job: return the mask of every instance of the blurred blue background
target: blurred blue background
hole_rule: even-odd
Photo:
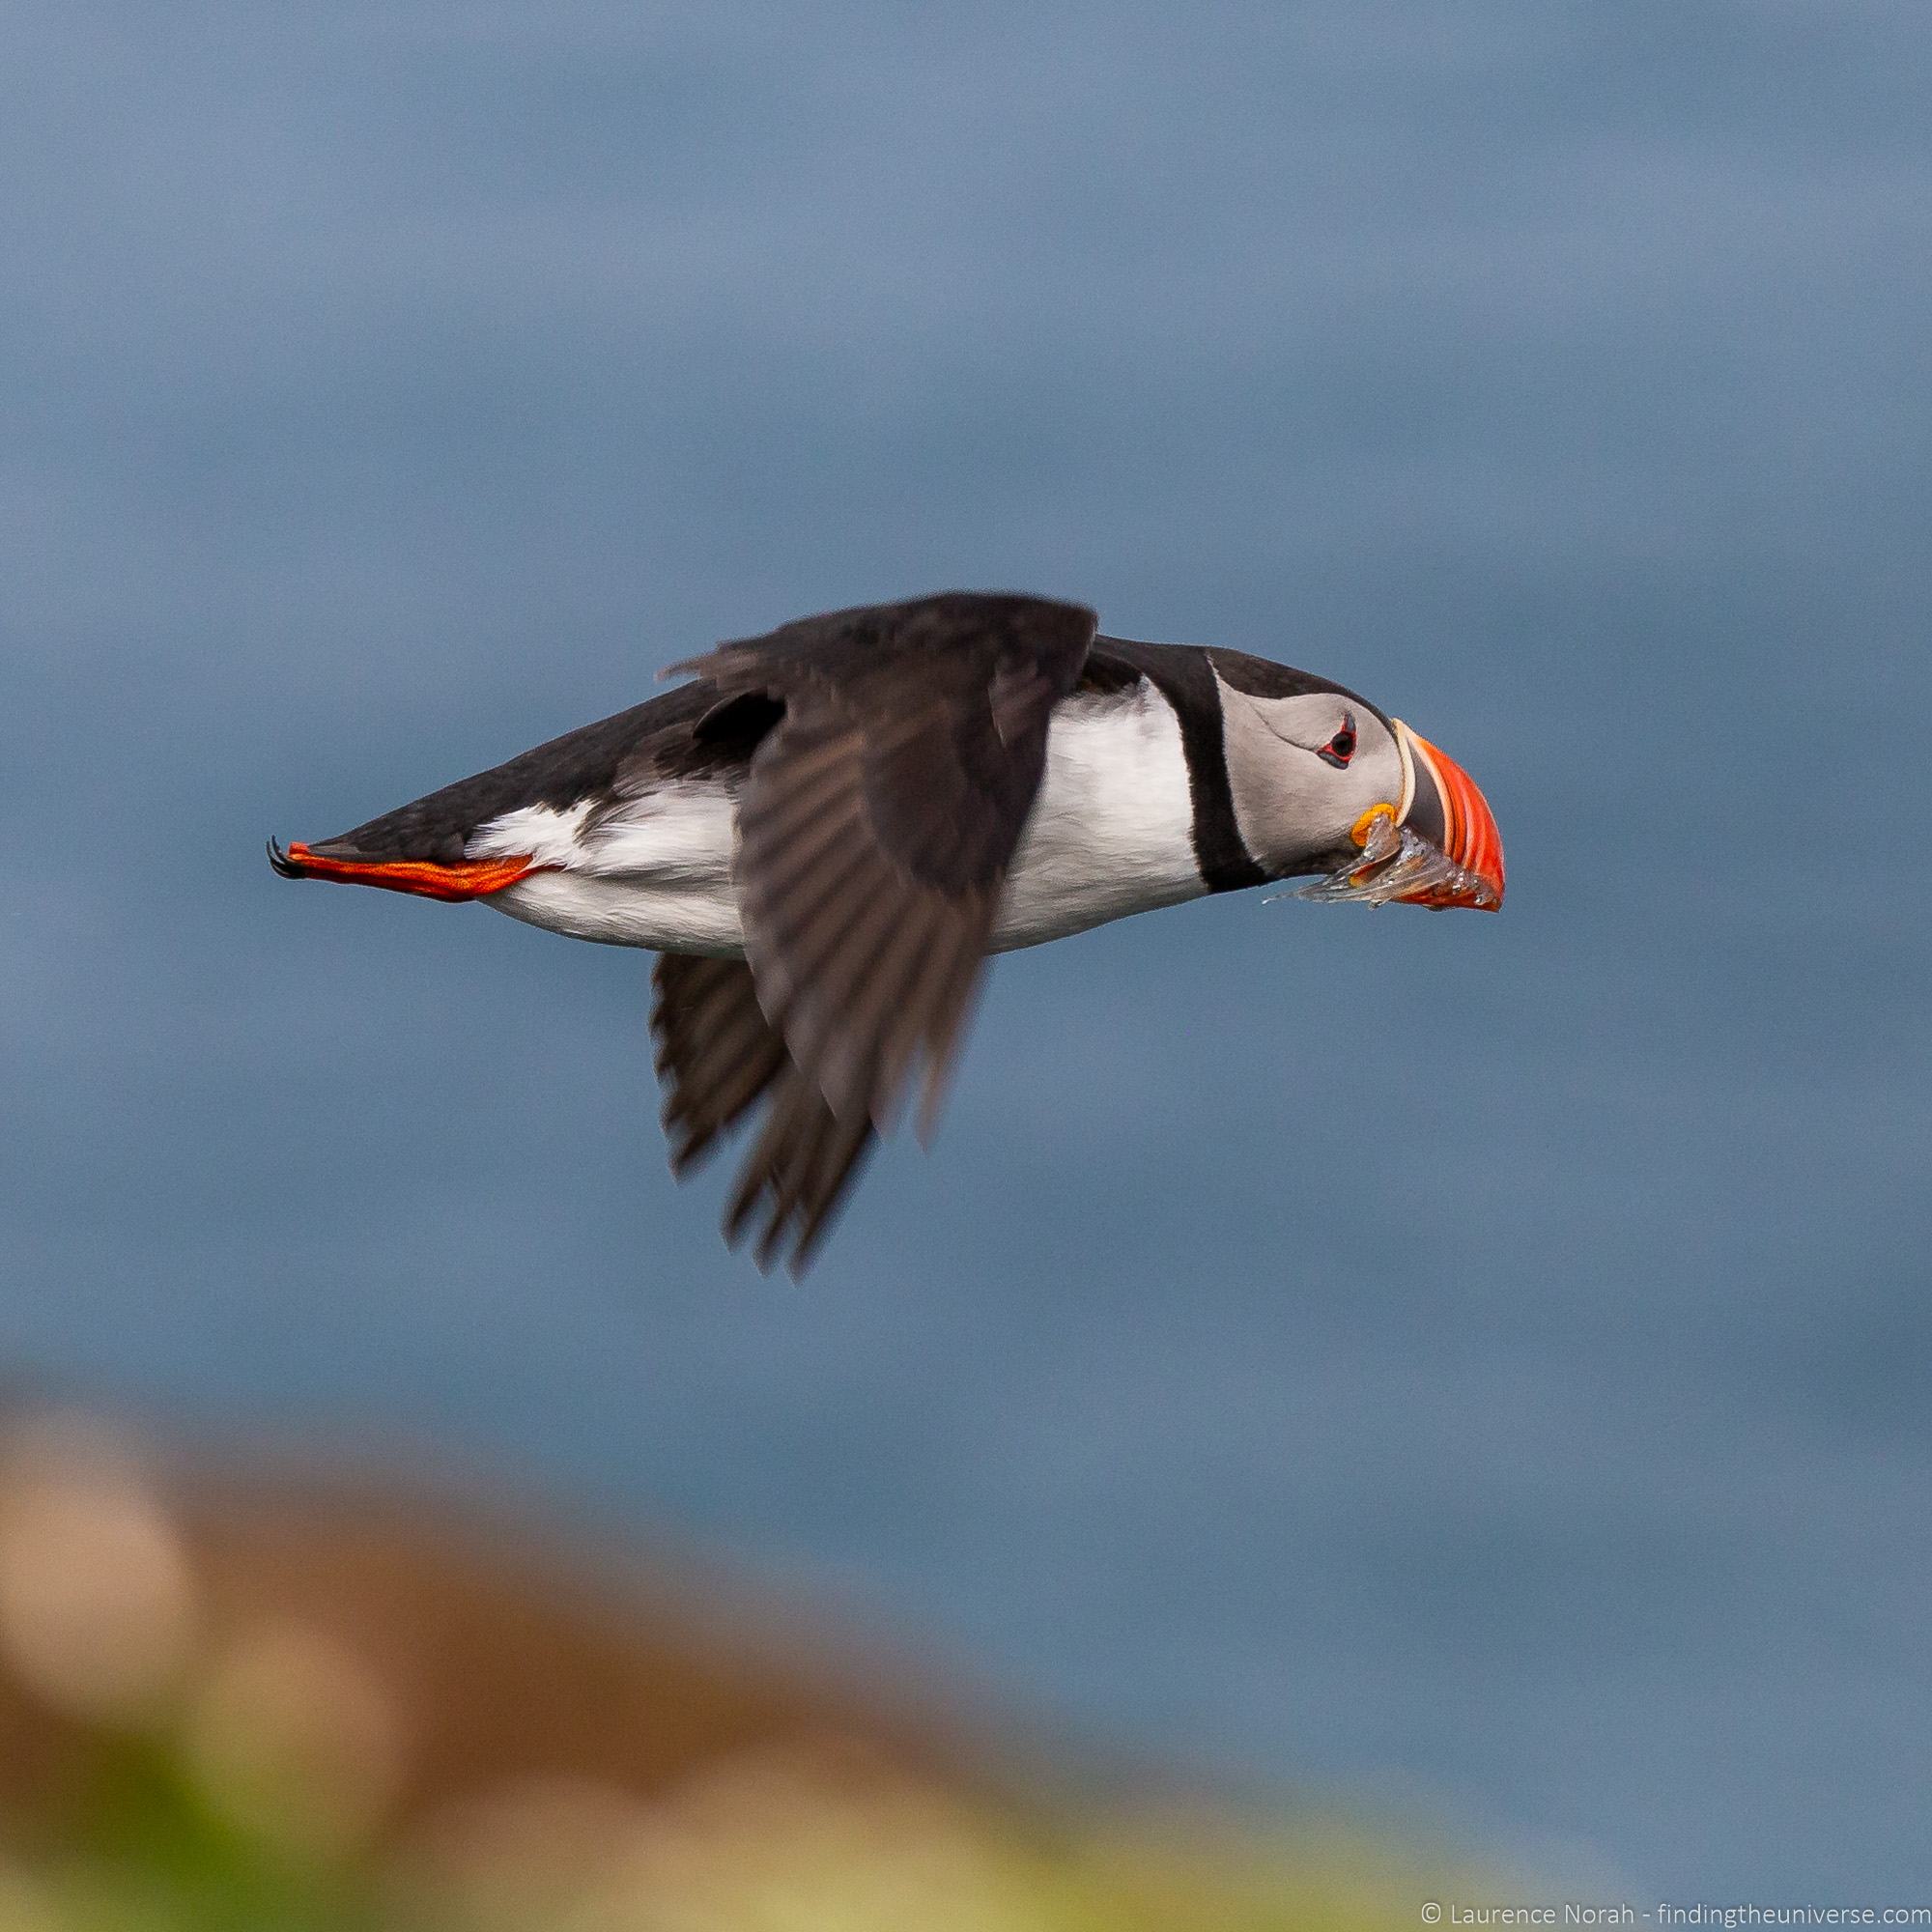
[[[1,1365],[14,1383],[131,1403],[187,1425],[415,1445],[606,1521],[669,1528],[850,1605],[1094,1738],[1230,1775],[1411,1810],[1510,1855],[1683,1895],[1909,1903],[1932,1882],[1928,1305],[1925,514],[1932,496],[1932,23],[1917,0],[803,8],[382,0],[312,10],[24,0],[0,79],[0,1071]],[[261,839],[321,836],[643,696],[668,660],[816,609],[962,584],[1090,599],[1119,635],[1227,643],[1323,671],[1408,718],[1477,775],[1509,843],[1511,904],[1493,921],[1214,900],[999,962],[935,1158],[892,1150],[805,1289],[759,1280],[718,1243],[719,1175],[679,1193],[665,1173],[645,1036],[646,960],[396,897],[278,885]]]

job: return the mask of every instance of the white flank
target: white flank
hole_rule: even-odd
[[[575,937],[651,949],[737,956],[744,951],[739,917],[730,878],[736,799],[720,786],[672,784],[628,803],[585,831],[590,811],[582,803],[560,812],[545,807],[520,809],[487,823],[467,843],[470,858],[526,852],[557,869],[537,872],[491,895],[487,903],[520,920]]]
[[[1013,863],[992,950],[1015,950],[1205,894],[1192,845],[1192,808],[1179,722],[1167,702],[1145,682],[1128,696],[1071,700],[1058,709],[1051,724],[1042,786]],[[661,950],[740,956],[742,932],[730,876],[736,800],[716,785],[670,784],[595,821],[587,806],[521,808],[487,823],[467,842],[469,858],[526,853],[547,867],[491,895],[487,902],[513,917],[573,937]]]
[[[589,803],[582,801],[561,810],[544,805],[518,809],[484,823],[466,842],[467,859],[511,856],[527,856],[543,867],[559,867],[577,863],[583,824],[589,813]]]
[[[1125,696],[1070,699],[1056,711],[1050,727],[1043,783],[1010,869],[1006,901],[994,933],[993,951],[1015,950],[1077,932],[1122,917],[1205,895],[1193,847],[1191,795],[1179,724],[1170,704],[1145,680]]]

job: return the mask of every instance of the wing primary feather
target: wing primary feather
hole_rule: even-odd
[[[932,1094],[934,1063],[943,1063],[948,1043],[959,1036],[959,996],[962,986],[969,986],[983,967],[983,952],[956,928],[929,947],[916,963],[919,973],[898,1002],[888,1041],[895,1114],[904,1098],[903,1080],[922,1050],[928,1064],[922,1086],[927,1095]]]
[[[939,1112],[961,1046],[967,1034],[973,1006],[983,980],[980,961],[963,953],[952,962],[947,987],[935,1009],[943,1017],[943,1024],[928,1031],[927,1049],[916,1131],[923,1147],[930,1148],[935,1134]]]
[[[797,1149],[793,1171],[772,1204],[770,1224],[759,1245],[760,1260],[765,1266],[780,1258],[788,1239],[793,1247],[786,1265],[796,1279],[809,1264],[810,1248],[838,1200],[856,1160],[873,1139],[868,1122],[825,1122],[810,1141]]]
[[[827,908],[811,950],[793,970],[770,972],[780,983],[775,995],[788,1048],[802,1067],[812,1071],[822,1053],[829,1029],[850,1027],[850,1003],[868,962],[891,942],[894,928],[904,922],[899,908],[888,900],[874,899],[844,915],[839,908]],[[835,974],[826,970],[835,964],[839,970]]]
[[[742,961],[706,959],[688,955],[662,955],[657,963],[652,1019],[659,1068],[668,1083],[663,1120],[671,1141],[672,1173],[686,1173],[782,1070],[786,1063],[782,1040],[763,1021],[750,971]]]
[[[876,1137],[867,1126],[851,1125],[849,1149],[816,1191],[816,1199],[804,1210],[787,1269],[795,1279],[802,1279],[815,1260],[819,1246],[830,1229],[864,1163],[876,1145]]]
[[[852,1110],[863,1107],[882,1133],[890,1131],[897,1111],[898,1090],[909,1053],[895,1050],[895,1041],[913,1015],[909,1001],[934,957],[944,954],[946,923],[943,913],[927,903],[906,919],[873,958],[863,980],[848,991],[845,1075]]]

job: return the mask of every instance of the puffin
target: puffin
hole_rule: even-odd
[[[1501,838],[1482,792],[1456,762],[1399,720],[1329,679],[1234,649],[1115,639],[1085,605],[1027,594],[952,592],[812,615],[669,667],[690,681],[325,839],[268,848],[279,875],[375,886],[440,901],[478,901],[549,931],[655,952],[651,1022],[672,1173],[682,1179],[757,1108],[757,1127],[723,1213],[727,1245],[752,1236],[755,1264],[806,1271],[872,1148],[916,1096],[921,1139],[928,1139],[989,956],[1209,895],[1304,878],[1303,896],[1497,910],[1505,892]]]

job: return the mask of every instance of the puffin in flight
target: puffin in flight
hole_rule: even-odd
[[[1138,642],[1097,635],[1096,613],[1079,605],[1014,594],[950,593],[809,617],[670,668],[693,681],[327,839],[269,849],[282,876],[355,882],[443,900],[479,900],[557,933],[657,952],[651,1019],[673,1172],[681,1177],[762,1098],[765,1112],[723,1217],[730,1245],[755,1229],[755,1262],[804,1272],[867,1153],[917,1084],[923,1134],[930,1128],[986,957],[1212,893],[1314,875],[1308,895],[1496,909],[1505,888],[1501,838],[1483,796],[1461,767],[1399,721],[1329,680],[1231,649]]]

